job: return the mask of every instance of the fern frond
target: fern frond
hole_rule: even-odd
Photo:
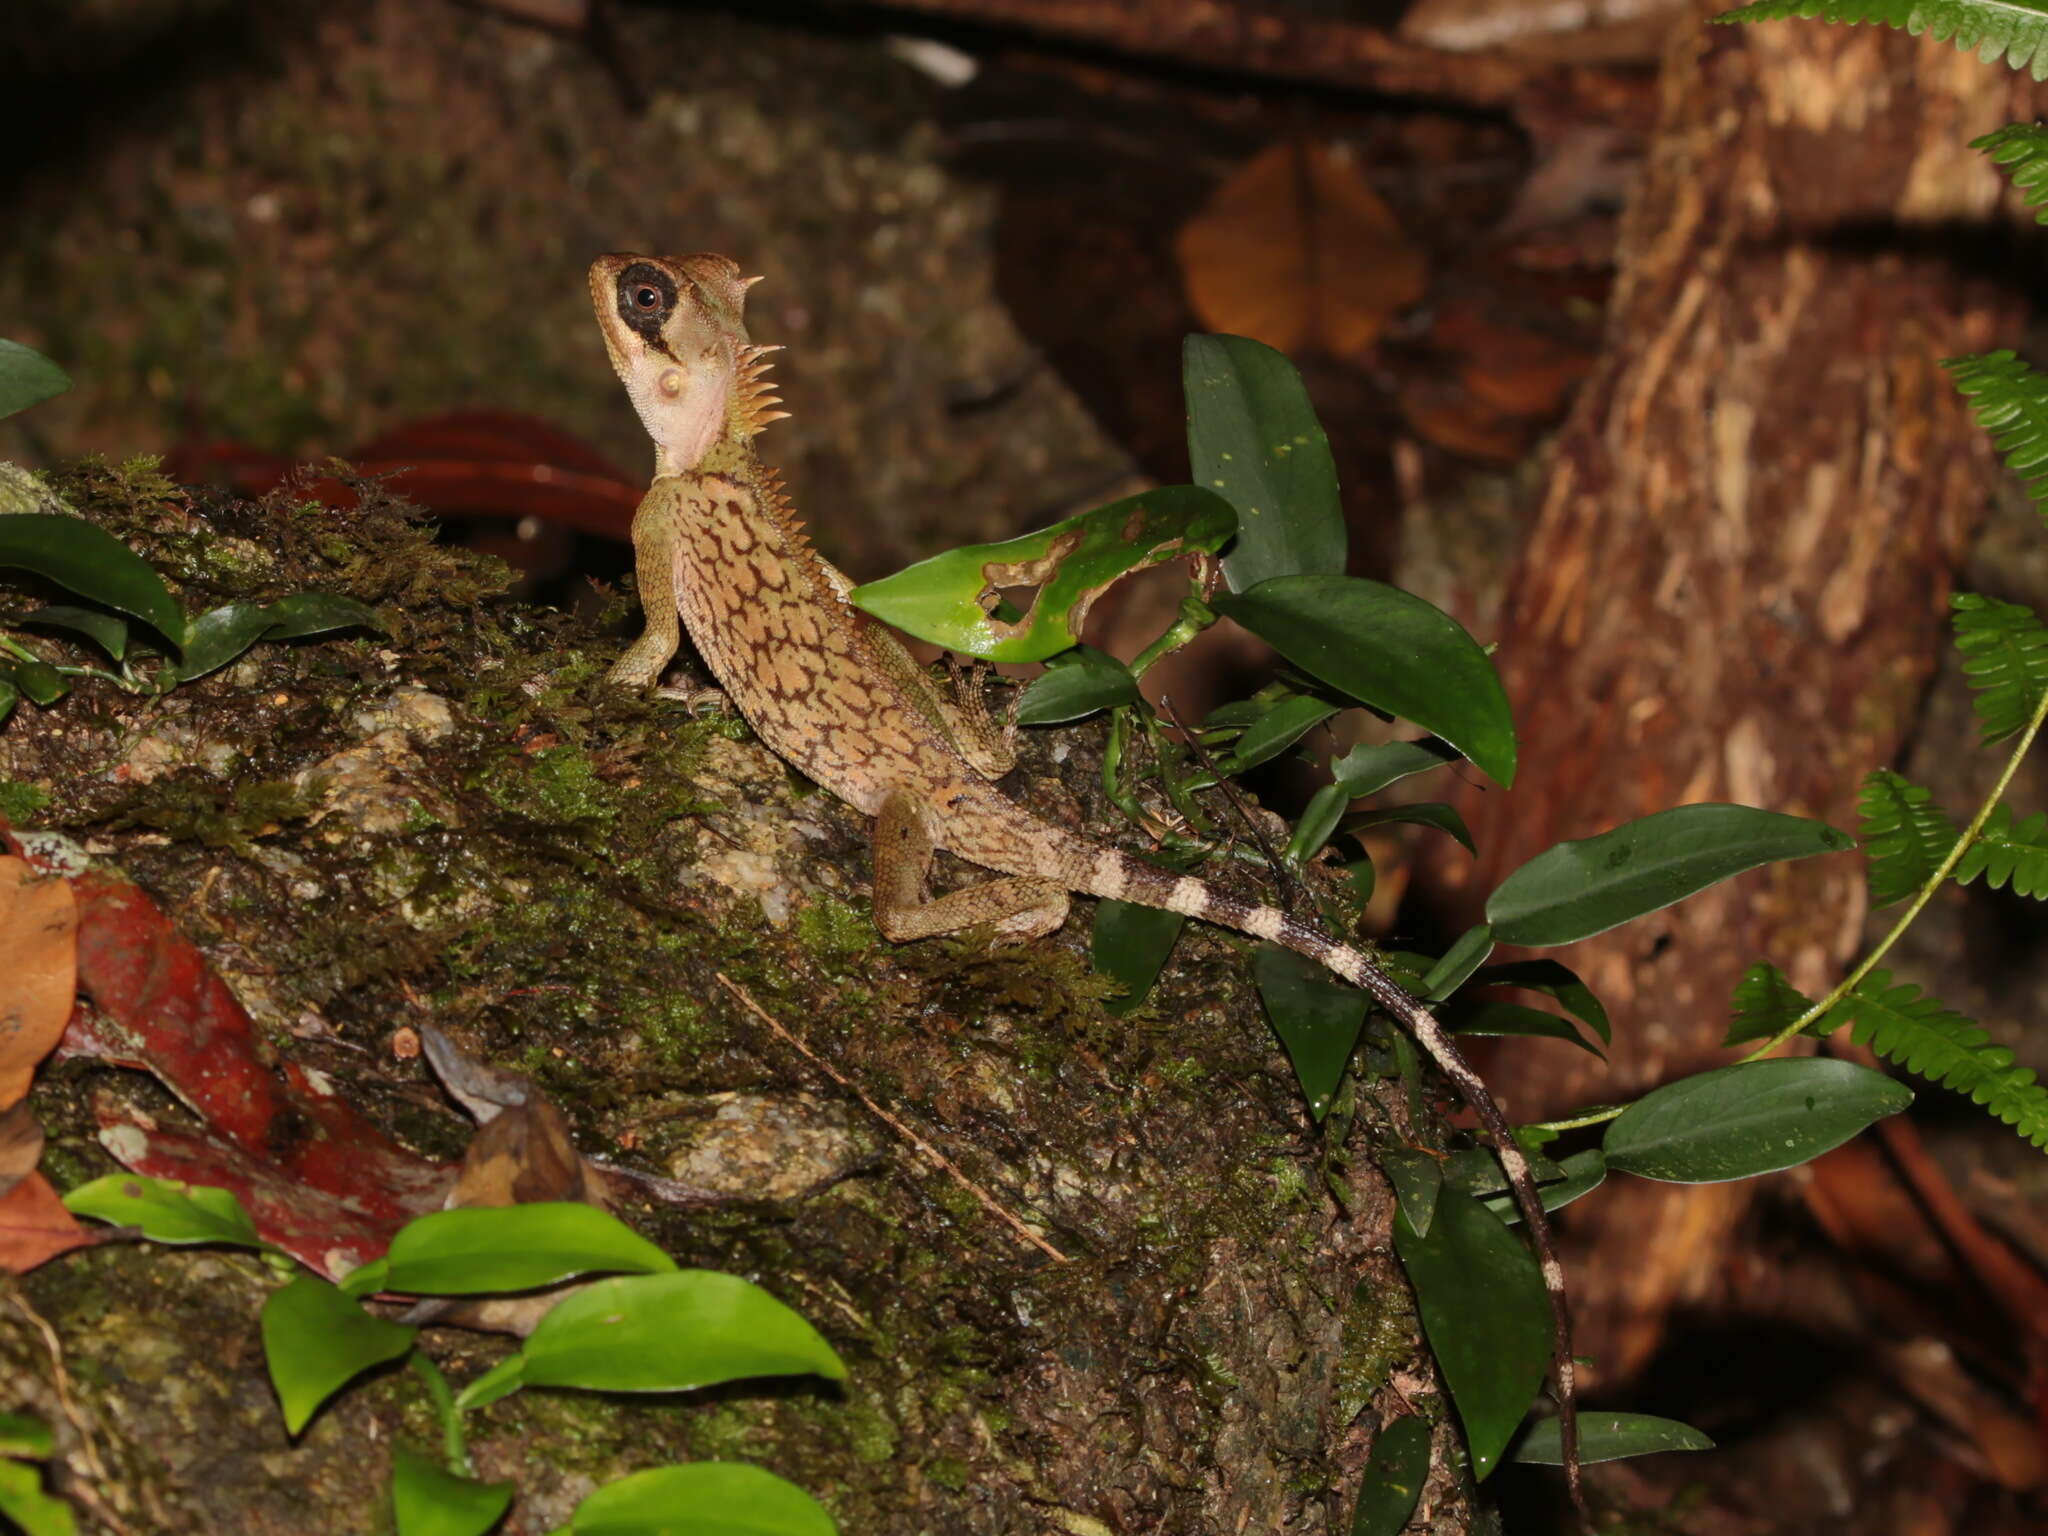
[[[2030,608],[1969,593],[1951,595],[1956,641],[1986,744],[2019,732],[2032,716],[2048,686],[2048,630]]]
[[[2048,1149],[2048,1089],[2037,1083],[2034,1071],[2013,1066],[2013,1052],[1991,1043],[1988,1034],[1974,1022],[1947,1008],[1912,984],[1892,984],[1889,971],[1873,970],[1820,1022],[1824,1032],[1852,1023],[1852,1039],[1913,1072],[1972,1098],[2038,1148]]]
[[[1882,908],[1913,894],[1929,880],[1956,842],[1959,830],[1932,800],[1931,791],[1884,767],[1867,775],[1859,799],[1859,838],[1869,859],[1867,877],[1872,906]]]
[[[2048,124],[2010,124],[1973,140],[1970,147],[1988,155],[1996,165],[2006,168],[2007,176],[2022,195],[2027,206],[2038,209],[2036,223],[2048,224]]]
[[[2048,518],[2048,380],[2008,349],[1991,353],[1947,359],[1943,363],[1959,392],[1969,399],[1973,416],[1992,438],[1993,445],[2009,469],[2021,480],[2038,513]]]
[[[1982,875],[1990,888],[2000,889],[2010,882],[2015,894],[2036,899],[2048,898],[2048,813],[2037,813],[2014,825],[2009,807],[2002,803],[1995,808],[1954,872],[1954,879],[1965,885]]]
[[[1733,1011],[1723,1047],[1730,1047],[1753,1040],[1773,1037],[1803,1015],[1811,1005],[1810,1000],[1790,984],[1775,966],[1767,962],[1757,962],[1748,968],[1732,994]]]
[[[1721,23],[1816,17],[1828,23],[1877,23],[1942,40],[1953,38],[1958,49],[1975,49],[1986,63],[2005,57],[2012,69],[2030,69],[2036,80],[2048,78],[2048,5],[2039,0],[1762,0],[1714,18]]]

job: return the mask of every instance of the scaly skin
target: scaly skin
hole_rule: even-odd
[[[632,525],[646,631],[611,670],[610,681],[638,690],[656,681],[679,644],[678,617],[726,694],[772,751],[874,820],[875,919],[884,936],[899,942],[987,923],[1012,941],[1042,936],[1065,921],[1070,891],[1171,910],[1281,943],[1359,986],[1409,1030],[1466,1098],[1493,1142],[1535,1240],[1555,1322],[1553,1366],[1569,1486],[1582,1510],[1569,1319],[1560,1269],[1531,1171],[1490,1093],[1428,1011],[1361,952],[1267,907],[1159,868],[1036,818],[992,786],[1014,763],[1006,740],[977,708],[948,698],[887,630],[848,603],[849,581],[815,552],[783,497],[778,477],[757,458],[752,439],[774,418],[761,348],[749,344],[742,318],[747,285],[732,262],[714,255],[671,258],[608,254],[590,268],[591,297],[612,360],[656,446],[656,475]],[[931,899],[925,880],[936,848],[998,872],[1001,878]]]

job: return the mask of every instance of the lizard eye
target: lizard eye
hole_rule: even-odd
[[[659,309],[662,303],[662,296],[659,290],[650,285],[643,284],[634,289],[631,296],[632,302],[636,308],[644,312],[652,312]]]

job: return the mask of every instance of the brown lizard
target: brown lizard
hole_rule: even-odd
[[[1554,1318],[1554,1375],[1568,1484],[1581,1509],[1574,1376],[1563,1278],[1533,1176],[1498,1106],[1433,1015],[1366,955],[1277,910],[1155,866],[1037,818],[993,786],[1015,763],[1009,740],[978,703],[949,696],[888,631],[846,600],[853,583],[816,553],[753,442],[764,425],[783,416],[765,378],[767,348],[750,344],[742,319],[748,282],[733,262],[714,254],[672,258],[603,255],[590,268],[591,296],[611,359],[656,447],[655,475],[631,529],[646,630],[610,670],[609,681],[636,690],[656,681],[679,645],[678,616],[727,696],[772,751],[873,820],[873,918],[884,937],[899,942],[986,924],[1013,942],[1044,936],[1063,924],[1072,892],[1171,910],[1285,945],[1358,986],[1409,1030],[1470,1103],[1499,1156],[1536,1244]],[[932,899],[926,877],[939,848],[1004,876]]]

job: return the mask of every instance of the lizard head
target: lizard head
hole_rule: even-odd
[[[748,437],[775,414],[761,408],[770,403],[761,382],[763,348],[750,346],[742,318],[748,282],[733,261],[713,254],[673,257],[612,254],[598,257],[588,274],[593,304],[613,364],[657,449],[657,475],[692,470],[729,430]]]

